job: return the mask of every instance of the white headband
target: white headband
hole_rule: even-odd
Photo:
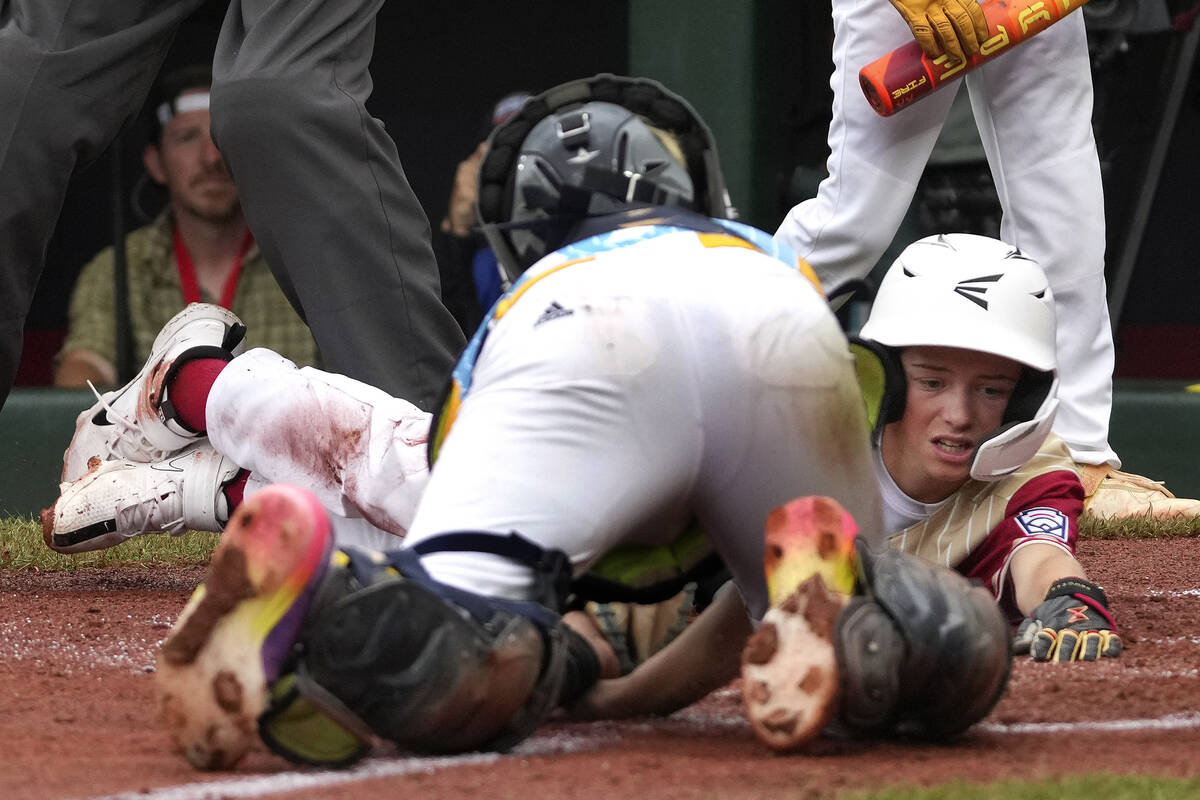
[[[193,111],[209,109],[210,95],[208,91],[196,92],[190,91],[175,98],[173,102],[164,102],[157,109],[157,118],[160,125],[165,127],[171,118],[178,114]]]

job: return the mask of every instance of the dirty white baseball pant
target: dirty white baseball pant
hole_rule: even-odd
[[[695,516],[730,569],[753,615],[760,616],[767,605],[762,561],[764,520],[771,509],[802,494],[829,494],[844,504],[868,534],[881,531],[878,493],[871,465],[863,406],[845,339],[825,302],[805,279],[778,261],[743,247],[705,247],[694,232],[674,234],[600,255],[535,280],[491,331],[474,370],[472,383],[437,460],[404,546],[413,546],[438,533],[461,531],[517,532],[545,548],[565,551],[579,575],[598,557],[620,543],[666,544]],[[513,599],[530,599],[533,586],[530,568],[493,554],[446,552],[422,556],[434,578],[470,591]]]
[[[332,516],[338,544],[395,550],[409,527],[427,479],[426,444],[430,415],[408,402],[353,379],[308,367],[300,369],[284,357],[265,349],[254,349],[234,359],[224,368],[212,388],[207,403],[208,435],[215,448],[252,473],[246,496],[264,484],[281,482],[295,484],[313,491]]]
[[[964,78],[1003,209],[1001,237],[1037,260],[1046,272],[1057,302],[1057,338],[1061,402],[1054,426],[1077,461],[1121,463],[1108,443],[1114,352],[1103,273],[1105,237],[1102,183],[1091,124],[1092,87],[1083,16],[1077,12]],[[858,84],[858,69],[913,37],[892,5],[884,0],[834,0],[833,116],[829,132],[828,175],[815,196],[792,209],[775,234],[815,268],[827,288],[867,275],[890,243],[903,218],[959,86],[948,86],[890,117],[880,117],[871,109]]]

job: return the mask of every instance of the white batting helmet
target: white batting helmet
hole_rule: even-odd
[[[977,445],[970,475],[979,480],[995,480],[1016,470],[1035,454],[1049,433],[1057,407],[1055,320],[1053,297],[1046,276],[1037,263],[1012,246],[992,238],[969,234],[945,234],[924,238],[907,247],[888,270],[878,290],[869,318],[859,334],[862,339],[892,348],[915,346],[943,346],[979,351],[1011,359],[1026,367],[1008,404],[1003,425]],[[880,425],[901,418],[903,411],[903,397],[890,398],[890,414]]]

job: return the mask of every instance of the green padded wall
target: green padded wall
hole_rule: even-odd
[[[17,389],[12,392],[0,414],[0,515],[35,515],[43,508],[52,504],[57,497],[63,454],[73,435],[75,418],[83,410],[89,408],[96,400],[90,391],[46,389]]]
[[[1110,426],[1110,443],[1122,459],[1124,470],[1165,482],[1167,487],[1179,497],[1200,498],[1200,392],[1188,391],[1189,384],[1181,381],[1129,380],[1115,381],[1114,403]]]
[[[793,186],[795,168],[802,166],[822,170],[828,151],[825,143],[831,97],[829,82],[832,66],[830,51],[832,26],[829,3],[799,3],[794,0],[629,0],[629,73],[655,78],[690,101],[714,131],[732,200],[743,221],[773,233],[796,198]]]
[[[756,219],[760,199],[750,176],[755,173],[755,30],[756,4],[750,0],[715,3],[683,0],[629,0],[629,59],[631,75],[656,79],[691,102],[714,133],[727,184],[734,203],[748,222]]]

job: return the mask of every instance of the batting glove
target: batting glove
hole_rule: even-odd
[[[989,37],[987,21],[976,0],[889,0],[908,24],[923,51],[932,58],[940,56],[943,50],[956,60],[963,61],[968,56],[978,52],[982,43]]]
[[[1045,599],[1018,627],[1013,648],[1015,653],[1029,653],[1036,661],[1093,661],[1103,657],[1117,657],[1124,648],[1112,616],[1107,607],[1109,602],[1102,588],[1088,581],[1073,577],[1059,580],[1050,587]]]

